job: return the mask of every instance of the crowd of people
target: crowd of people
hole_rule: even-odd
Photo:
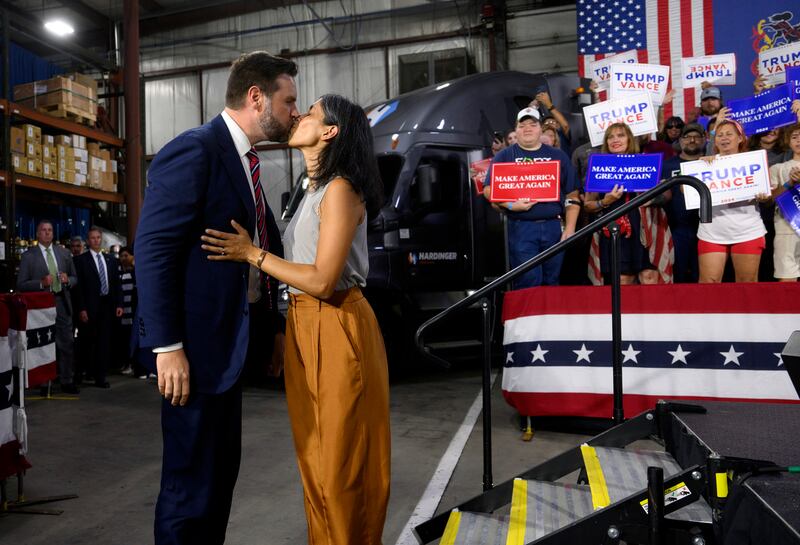
[[[687,210],[682,190],[670,190],[617,220],[621,235],[620,267],[622,284],[747,282],[768,281],[796,281],[800,275],[800,237],[776,209],[775,198],[800,183],[800,99],[792,102],[792,111],[798,116],[795,124],[747,137],[741,124],[732,119],[719,88],[704,82],[698,107],[689,113],[687,121],[676,115],[664,120],[663,106],[659,109],[657,138],[650,135],[635,136],[625,123],[614,123],[606,129],[601,146],[581,145],[573,149],[569,124],[546,91],[537,92],[533,101],[518,113],[516,126],[502,138],[494,137],[492,163],[560,160],[562,203],[538,203],[531,201],[491,204],[495,210],[507,216],[509,264],[512,268],[532,258],[595,219],[623,205],[636,195],[618,184],[608,193],[584,192],[591,154],[615,154],[662,154],[662,180],[681,174],[681,163],[702,160],[712,163],[716,157],[758,150],[766,151],[772,190],[749,201],[713,206],[711,224],[700,224],[697,210]],[[517,278],[514,289],[544,285],[573,284],[601,284],[609,282],[611,239],[607,228],[588,241]],[[484,194],[488,200],[492,170],[490,165],[484,181]],[[766,88],[761,76],[753,83],[756,95]],[[666,92],[664,104],[671,102],[673,91]],[[598,101],[598,88],[593,81],[592,92]]]
[[[104,389],[111,387],[106,374],[113,372],[137,376],[140,380],[155,377],[130,357],[131,320],[137,305],[133,250],[128,247],[112,247],[110,253],[102,250],[102,231],[96,227],[89,228],[86,245],[81,237],[73,237],[69,242],[69,249],[53,241],[53,224],[45,219],[38,223],[36,231],[37,243],[22,256],[16,287],[20,292],[50,292],[54,295],[56,312],[55,341],[57,352],[57,383],[63,393],[79,394],[81,385],[85,383]],[[52,393],[53,383],[41,387],[43,396]]]

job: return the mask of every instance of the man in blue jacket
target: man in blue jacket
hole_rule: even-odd
[[[200,240],[205,228],[229,230],[232,219],[247,228],[257,246],[282,255],[279,233],[261,184],[260,162],[253,146],[262,140],[284,142],[299,113],[296,108],[295,63],[263,52],[244,54],[232,64],[227,86],[225,110],[210,122],[177,136],[157,154],[148,172],[149,183],[136,238],[139,302],[137,328],[139,350],[154,351],[159,391],[164,397],[162,404],[163,461],[161,487],[155,514],[155,545],[223,543],[240,462],[241,444],[241,374],[249,350],[253,317],[260,315],[258,337],[274,337],[277,351],[282,347],[276,283],[245,263],[208,261]],[[279,352],[272,360],[277,367],[283,358]]]

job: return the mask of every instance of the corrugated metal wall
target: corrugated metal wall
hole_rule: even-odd
[[[489,48],[486,38],[478,34],[433,38],[480,25],[480,2],[426,2],[422,0],[344,0],[311,3],[263,11],[150,36],[141,41],[141,71],[145,76],[145,153],[152,156],[167,142],[181,132],[211,119],[223,109],[227,68],[217,68],[166,77],[148,78],[150,73],[229,62],[243,52],[258,50],[298,52],[346,46],[347,51],[294,57],[300,69],[297,79],[299,108],[305,109],[322,94],[332,92],[347,96],[365,106],[398,94],[398,57],[402,55],[465,47],[478,71],[489,71]],[[575,35],[575,12],[574,8],[516,12],[508,14],[509,69],[529,71],[571,72],[576,70]],[[303,170],[300,153],[275,150],[261,152],[269,204],[277,210],[281,193],[291,186],[289,163],[291,157],[295,177]],[[424,42],[359,50],[364,44],[427,36]]]

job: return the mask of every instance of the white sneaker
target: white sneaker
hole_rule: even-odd
[[[131,366],[129,365],[122,369],[121,373],[126,376],[132,376],[133,374],[133,370]]]
[[[147,377],[148,378],[153,379],[157,379],[157,375],[153,373],[149,373]]]
[[[142,380],[146,380],[148,377],[148,375],[140,375],[142,376],[138,376],[137,378]]]

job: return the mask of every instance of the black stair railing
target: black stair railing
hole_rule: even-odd
[[[490,330],[491,302],[487,295],[503,288],[509,282],[603,228],[608,227],[612,237],[612,313],[613,418],[618,425],[624,420],[622,383],[621,324],[621,292],[619,262],[619,229],[615,221],[630,211],[643,205],[668,190],[681,185],[690,185],[700,194],[700,222],[711,223],[712,204],[709,188],[695,177],[681,175],[669,179],[650,190],[639,194],[628,202],[593,221],[578,231],[571,237],[558,243],[482,287],[423,323],[418,329],[415,335],[416,346],[423,356],[446,368],[450,368],[450,363],[433,353],[424,345],[424,336],[427,329],[452,314],[480,301],[483,324],[483,352],[482,394],[483,452],[484,459],[483,490],[489,490],[493,487],[491,443],[491,383]]]

